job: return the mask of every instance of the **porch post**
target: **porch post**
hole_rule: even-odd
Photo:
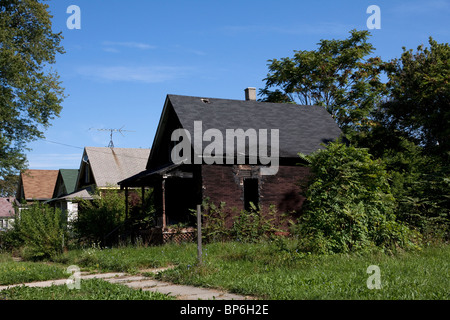
[[[125,189],[125,214],[126,214],[125,218],[126,218],[125,220],[129,219],[128,218],[128,186],[126,186]]]
[[[165,203],[165,178],[163,178],[162,183],[162,213],[163,227],[163,231],[166,227],[166,220]]]
[[[145,188],[143,185],[141,188],[141,211],[142,215],[143,215],[145,211],[144,204]]]

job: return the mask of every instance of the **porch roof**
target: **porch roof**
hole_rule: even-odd
[[[126,179],[119,182],[118,183],[122,189],[126,187],[140,187],[147,186],[161,178],[166,174],[175,169],[181,166],[183,164],[171,164],[166,166],[155,169],[148,169]]]

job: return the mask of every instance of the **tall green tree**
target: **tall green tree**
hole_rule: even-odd
[[[43,137],[43,129],[47,128],[54,117],[59,115],[64,95],[57,72],[51,69],[51,65],[55,63],[56,54],[62,54],[65,50],[59,45],[63,35],[52,31],[51,16],[48,10],[48,5],[36,0],[1,0],[0,5],[0,178],[16,173],[27,166],[25,153],[29,142]]]
[[[269,60],[269,72],[266,79],[266,86],[259,92],[262,101],[273,102],[293,102],[304,105],[323,105],[335,119],[346,134],[370,125],[370,113],[376,104],[380,102],[385,93],[385,85],[380,78],[383,71],[384,63],[379,57],[370,57],[374,46],[367,41],[370,35],[368,31],[351,30],[349,38],[342,40],[321,40],[318,45],[318,49],[310,51],[295,51],[294,56],[285,58]]]
[[[387,86],[389,93],[387,101],[379,105],[374,114],[377,124],[366,133],[358,138],[358,144],[368,146],[373,154],[383,158],[388,165],[394,193],[399,205],[397,211],[399,217],[420,230],[425,234],[429,234],[433,237],[450,238],[450,70],[450,47],[448,43],[439,43],[429,37],[429,47],[419,46],[416,51],[403,49],[401,57],[386,63],[386,69],[389,80]]]
[[[416,52],[404,48],[400,59],[395,59],[386,64],[389,80],[387,84],[390,93],[388,101],[380,106],[380,114],[384,115],[385,127],[387,123],[394,129],[406,134],[411,139],[415,140],[424,147],[427,152],[447,156],[446,153],[450,152],[450,47],[448,43],[438,43],[430,37],[429,42],[429,48],[422,45],[418,47]]]

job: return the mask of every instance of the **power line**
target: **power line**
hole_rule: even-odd
[[[59,142],[54,141],[45,139],[41,139],[46,142],[47,142],[64,146],[79,149],[83,150],[86,148],[82,147],[76,146]],[[125,154],[118,154],[115,156],[120,156],[125,157],[139,159],[147,159],[149,158],[145,158],[132,156]],[[90,152],[95,152],[107,154],[111,154],[108,151],[94,150],[91,149]],[[135,149],[142,149],[140,148],[132,148]],[[93,148],[97,148],[99,147],[95,147]],[[130,149],[129,147],[128,149]],[[150,149],[149,147],[148,149]]]
[[[63,143],[58,142],[45,139],[42,139],[42,140],[47,142],[56,144],[65,146],[79,149],[84,149],[83,147],[75,146]]]

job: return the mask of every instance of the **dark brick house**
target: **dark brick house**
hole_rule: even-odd
[[[260,205],[265,209],[274,204],[280,213],[300,211],[303,202],[298,184],[308,176],[308,168],[300,164],[299,152],[309,154],[323,147],[322,144],[335,140],[341,135],[341,131],[325,108],[318,106],[304,106],[292,104],[270,103],[256,101],[255,88],[247,88],[245,100],[237,100],[171,95],[167,95],[145,171],[119,182],[120,188],[153,187],[159,219],[158,223],[161,227],[180,222],[188,222],[192,217],[189,213],[189,209],[193,209],[205,199],[215,203],[225,202],[227,208],[235,208],[237,213],[248,206],[250,202]],[[245,149],[238,149],[239,142],[233,138],[233,154],[226,153],[225,144],[229,142],[227,134],[230,129],[234,130],[241,129],[245,132],[267,133],[267,140],[273,143],[276,129],[278,134],[278,149],[272,144],[267,143],[267,155],[273,155],[278,153],[277,162],[278,169],[272,174],[263,174],[263,169],[274,165],[258,158],[251,158],[252,152],[259,152],[261,148],[260,144],[253,150],[250,136],[245,139]],[[181,139],[172,139],[172,135],[176,129],[184,129],[191,134],[190,139],[183,141],[188,143],[191,152],[186,153],[183,149],[184,162],[173,160],[174,151]],[[211,153],[212,133],[222,134],[225,140],[217,145]],[[198,132],[201,127],[200,139],[194,134]],[[217,162],[210,164],[213,157]],[[210,160],[206,154],[208,149]]]

